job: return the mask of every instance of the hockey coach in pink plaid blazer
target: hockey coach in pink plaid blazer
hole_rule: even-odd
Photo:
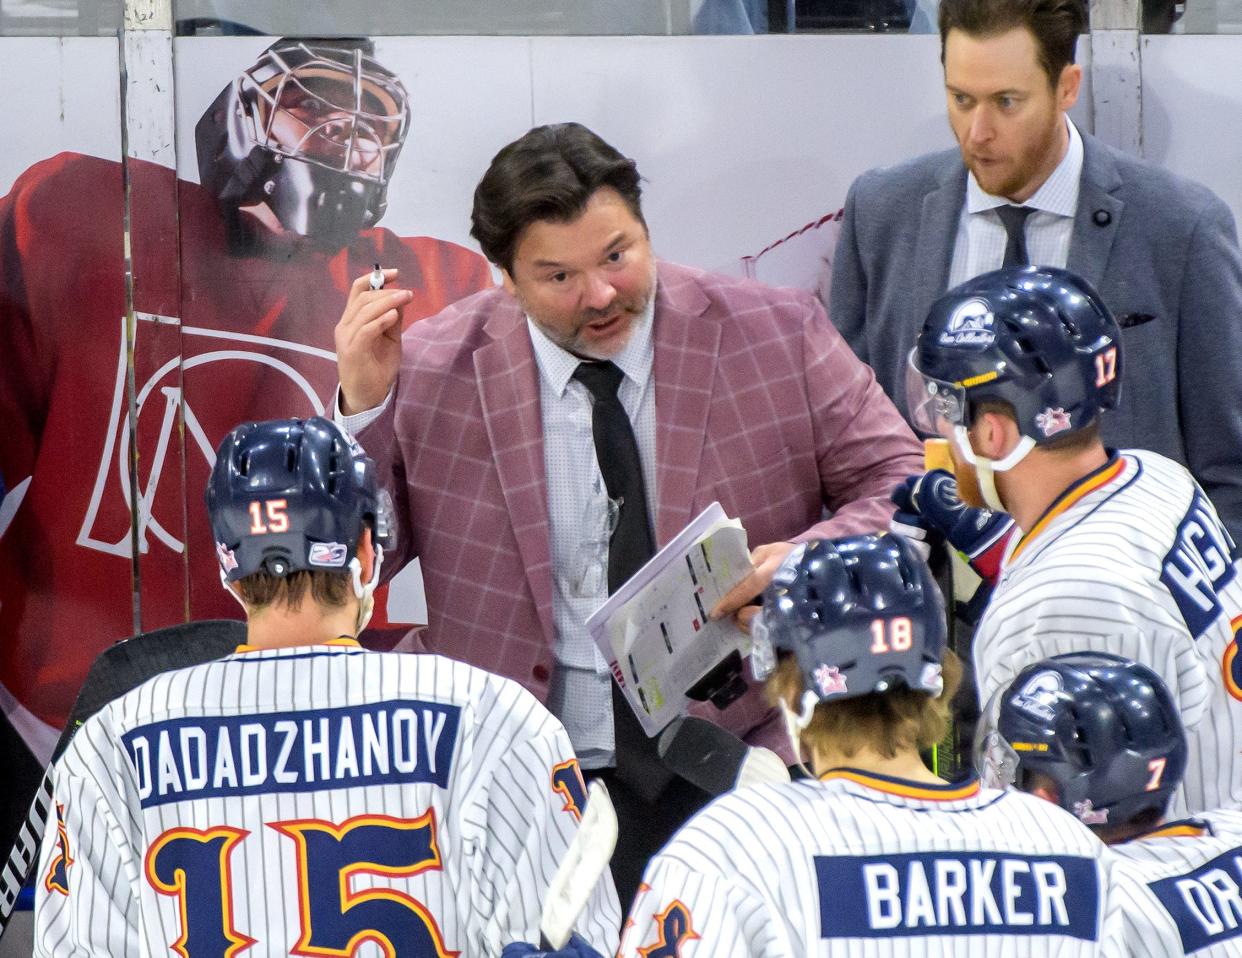
[[[583,624],[609,592],[604,573],[619,500],[598,464],[591,428],[597,396],[579,377],[579,364],[609,367],[641,461],[651,547],[659,548],[714,499],[746,527],[757,571],[717,611],[748,621],[747,601],[761,591],[795,542],[886,529],[892,509],[888,491],[921,466],[921,448],[866,366],[859,362],[809,294],[708,274],[655,259],[640,205],[640,180],[635,164],[579,123],[535,128],[497,154],[475,192],[472,233],[505,281],[401,332],[401,309],[419,278],[386,273],[382,291],[359,277],[335,335],[341,384],[337,414],[389,478],[400,522],[399,552],[384,559],[386,574],[420,557],[429,623],[413,640],[416,649],[438,652],[516,679],[546,702],[567,728],[585,770],[625,769],[631,744],[613,707],[611,684]],[[723,712],[705,704],[703,713],[749,741],[788,751],[778,717],[752,689]],[[658,849],[661,813],[677,822],[697,801],[678,802],[675,783],[641,761],[629,783],[648,807],[640,819]],[[609,781],[615,800],[627,784]]]

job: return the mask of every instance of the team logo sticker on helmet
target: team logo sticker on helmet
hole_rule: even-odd
[[[1087,825],[1103,825],[1108,823],[1109,812],[1108,808],[1096,809],[1090,799],[1084,799],[1073,804],[1073,812],[1080,821]]]
[[[940,336],[940,344],[944,346],[989,346],[995,341],[995,333],[993,328],[994,318],[989,302],[976,298],[968,300],[957,307],[950,317],[947,326]]]
[[[345,543],[329,542],[317,542],[311,544],[308,553],[308,563],[316,566],[335,567],[341,567],[345,565],[348,557],[348,547]]]
[[[1055,705],[1064,688],[1063,679],[1059,673],[1052,671],[1045,671],[1032,676],[1011,702],[1014,707],[1030,716],[1045,722],[1051,722],[1055,715]]]
[[[822,697],[847,693],[847,678],[838,667],[829,666],[825,664],[818,667],[814,672],[814,679]]]
[[[1036,416],[1036,424],[1046,438],[1071,428],[1071,415],[1062,408],[1053,408],[1049,407]]]

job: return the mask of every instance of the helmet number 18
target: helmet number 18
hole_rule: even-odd
[[[912,647],[912,624],[910,618],[902,616],[887,620],[880,618],[874,619],[871,624],[872,642],[870,649],[871,654],[876,655],[892,652],[906,652]]]

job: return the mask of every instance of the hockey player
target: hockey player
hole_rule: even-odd
[[[1107,651],[1147,664],[1168,684],[1189,731],[1190,767],[1173,805],[1176,815],[1235,803],[1242,795],[1242,661],[1236,660],[1236,633],[1242,622],[1242,588],[1233,543],[1201,489],[1183,467],[1150,451],[1106,449],[1099,437],[1099,418],[1115,406],[1124,375],[1123,331],[1088,283],[1062,269],[1025,267],[989,272],[956,288],[934,304],[910,358],[910,407],[921,428],[949,438],[959,488],[967,504],[1009,512],[1021,533],[1008,539],[997,584],[974,637],[973,658],[982,703],[1028,664],[1069,651]],[[920,484],[943,482],[944,473],[932,472]]]
[[[976,761],[983,780],[998,787],[1012,785],[1057,804],[1089,825],[1122,861],[1117,871],[1118,891],[1131,953],[1139,958],[1163,958],[1184,953],[1210,958],[1238,955],[1242,937],[1242,811],[1217,810],[1179,821],[1166,821],[1166,813],[1187,766],[1187,744],[1175,703],[1161,679],[1145,666],[1104,653],[1070,653],[1025,668],[1009,686],[998,692],[986,711]]]
[[[537,934],[543,894],[576,829],[586,792],[564,730],[531,694],[509,680],[437,656],[366,652],[355,639],[368,617],[392,518],[377,492],[373,463],[328,419],[248,423],[231,432],[220,446],[206,495],[221,579],[247,612],[248,643],[221,661],[163,674],[116,700],[84,724],[57,765],[54,792],[58,828],[49,828],[40,859],[35,938],[36,955],[234,954],[255,945],[255,954],[348,954],[368,940],[390,955],[498,955],[503,943]],[[621,915],[612,882],[604,877],[577,926],[589,942],[612,952]]]
[[[103,647],[134,632],[133,589],[140,586],[142,626],[148,630],[185,620],[226,616],[236,607],[210,584],[215,562],[202,510],[186,506],[206,480],[215,446],[236,422],[291,415],[312,416],[330,408],[336,377],[332,331],[353,277],[378,262],[397,271],[411,295],[406,321],[432,315],[455,300],[492,284],[486,260],[466,248],[428,236],[401,236],[380,225],[400,151],[410,136],[410,99],[399,77],[374,59],[369,41],[279,40],[226,86],[195,126],[199,183],[177,178],[173,170],[132,158],[127,166],[134,206],[134,325],[132,345],[126,331],[122,169],[113,161],[69,152],[41,161],[23,172],[0,202],[0,236],[4,266],[0,289],[0,348],[7,374],[0,378],[0,470],[8,487],[0,533],[0,705],[41,760],[46,759],[91,662]],[[130,489],[127,361],[131,361],[136,412],[137,489]],[[130,555],[134,511],[138,514],[138,556]],[[385,623],[383,594],[372,628]]]
[[[652,861],[622,932],[620,956],[887,956],[1119,955],[1119,924],[1104,847],[1073,818],[1028,796],[981,787],[977,777],[949,785],[927,770],[918,753],[940,739],[961,666],[945,646],[944,604],[928,568],[905,538],[890,534],[813,542],[790,557],[766,593],[754,637],[753,667],[786,715],[796,745],[809,752],[815,777],[778,785],[759,785],[727,793],[690,820]]]

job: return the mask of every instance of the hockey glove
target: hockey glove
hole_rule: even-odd
[[[524,942],[516,942],[505,946],[502,951],[501,958],[605,958],[578,934],[574,933],[563,949],[552,951],[541,951],[534,945]]]
[[[890,497],[897,507],[889,527],[894,531],[910,539],[926,558],[929,548],[927,540],[929,532],[940,533],[954,549],[963,554],[976,573],[990,585],[995,583],[1005,547],[1015,528],[1012,518],[1004,513],[968,507],[959,499],[955,477],[945,470],[937,469],[921,475],[910,476],[892,492]]]

